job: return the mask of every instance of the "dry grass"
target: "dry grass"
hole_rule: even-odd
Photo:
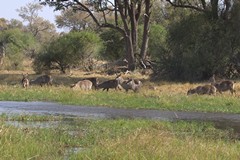
[[[208,84],[208,82],[196,83],[175,83],[163,81],[155,82],[150,82],[149,80],[149,76],[147,75],[143,75],[138,72],[134,72],[136,73],[131,73],[126,75],[122,74],[122,77],[126,79],[127,78],[133,78],[141,80],[143,83],[142,91],[146,94],[152,94],[157,95],[161,94],[170,95],[175,95],[179,94],[182,95],[186,95],[187,91],[191,88],[194,88],[200,85]],[[96,77],[98,78],[100,82],[102,82],[106,80],[113,79],[117,76],[115,75],[109,75],[101,73],[96,72],[92,72],[72,71],[70,75],[68,74],[62,74],[58,72],[54,72],[51,74],[54,80],[54,82],[55,86],[59,86],[59,85],[68,87],[72,84],[75,83],[80,80],[85,78]],[[0,76],[0,85],[20,85],[23,73],[28,73],[29,75],[29,80],[34,79],[39,76],[35,74],[32,70],[18,71],[12,71],[2,70]],[[236,97],[240,97],[240,84],[238,81],[235,86],[236,92]],[[225,96],[231,96],[230,92],[226,92],[222,94]]]

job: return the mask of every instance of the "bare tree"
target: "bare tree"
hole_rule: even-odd
[[[33,36],[38,38],[38,40],[42,41],[40,38],[44,36],[40,34],[48,33],[47,34],[51,33],[54,34],[55,32],[55,28],[54,24],[50,23],[49,21],[44,19],[37,14],[41,11],[43,6],[37,3],[29,3],[25,6],[19,8],[21,9],[17,9],[17,11],[19,14],[19,15],[23,20],[24,21],[28,23],[28,29],[33,35]]]

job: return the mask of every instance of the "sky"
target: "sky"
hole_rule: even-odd
[[[40,1],[38,0],[5,0],[1,2],[0,9],[0,18],[4,18],[8,20],[15,19],[22,20],[21,17],[18,16],[18,11],[17,13],[16,9],[21,9],[19,8],[25,6],[29,3],[37,3]],[[43,6],[42,12],[39,12],[39,16],[44,18],[45,19],[50,21],[50,22],[55,24],[55,15],[58,15],[59,13],[60,12],[55,12],[53,11],[54,9],[47,6]]]

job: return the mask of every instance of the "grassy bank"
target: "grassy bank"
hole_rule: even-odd
[[[171,110],[216,112],[240,113],[239,100],[238,94],[233,96],[228,93],[224,93],[223,95],[218,94],[215,96],[210,96],[206,95],[200,96],[197,95],[187,96],[184,89],[178,89],[181,88],[187,88],[185,83],[181,85],[179,84],[168,84],[160,86],[158,90],[149,90],[148,88],[144,88],[138,93],[134,93],[132,92],[126,93],[123,91],[119,91],[111,90],[108,92],[104,92],[100,90],[96,91],[95,90],[89,91],[73,90],[69,87],[63,86],[42,87],[34,86],[27,89],[24,89],[20,86],[4,85],[0,85],[0,101],[46,101],[59,102],[65,104],[79,105],[92,106],[102,106],[122,108],[139,108],[152,109]],[[169,91],[175,89],[175,92]],[[170,89],[164,89],[168,87]]]
[[[125,120],[121,119],[111,120],[95,120],[69,119],[65,122],[63,118],[29,117],[15,117],[13,119],[2,116],[0,123],[0,149],[1,159],[5,160],[12,159],[20,160],[31,159],[63,159],[67,157],[72,160],[79,159],[97,159],[101,160],[110,159],[182,159],[207,159],[211,160],[228,159],[239,159],[240,155],[239,151],[240,147],[240,143],[236,138],[236,134],[231,130],[220,130],[215,128],[213,124],[208,123],[186,122],[179,122],[175,123],[144,120]],[[52,128],[24,127],[16,127],[6,124],[6,120],[41,121],[60,121],[59,125]],[[69,154],[66,152],[72,148],[79,148],[78,152]]]

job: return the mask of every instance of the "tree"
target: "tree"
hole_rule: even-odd
[[[61,12],[61,15],[57,15],[56,18],[57,27],[60,28],[65,28],[71,31],[79,31],[87,29],[87,28],[94,29],[96,28],[96,24],[93,21],[91,17],[88,17],[86,12],[76,11],[75,11],[72,9],[66,9]]]
[[[54,24],[50,23],[49,21],[44,19],[41,17],[39,17],[38,13],[42,10],[42,6],[40,4],[36,3],[29,3],[25,6],[19,8],[21,9],[17,9],[17,13],[18,12],[20,17],[24,20],[23,21],[28,23],[27,25],[28,31],[32,33],[34,37],[36,37],[39,42],[43,43],[47,41],[50,41],[52,37],[56,35],[56,32]],[[48,37],[47,39],[45,38]]]
[[[234,0],[195,0],[177,0],[171,1],[173,0],[166,0],[168,3],[175,7],[192,9],[199,12],[203,13],[207,15],[212,19],[216,20],[220,18],[225,19],[229,19],[230,14],[232,6]]]
[[[85,12],[91,17],[98,27],[109,27],[114,29],[118,31],[123,35],[125,42],[126,58],[129,64],[128,66],[130,70],[134,70],[136,68],[137,60],[142,61],[146,58],[148,43],[149,26],[151,13],[150,9],[151,9],[151,0],[139,0],[131,1],[123,0],[125,1],[117,0],[112,1],[108,0],[92,0],[88,1],[72,0],[39,0],[43,2],[42,4],[47,4],[54,7],[58,10],[68,8],[72,8],[79,11]],[[143,40],[141,46],[138,46],[138,24],[140,16],[144,16],[144,29]],[[102,18],[100,19],[97,18],[96,13],[98,16],[101,12]],[[113,20],[107,19],[107,15],[112,16]]]
[[[197,80],[208,79],[213,73],[230,78],[239,74],[240,68],[238,64],[239,60],[237,60],[239,56],[239,32],[237,28],[239,28],[238,20],[239,14],[238,9],[239,2],[234,0],[226,0],[222,1],[218,0],[174,0],[176,1],[168,0],[166,1],[175,8],[185,10],[187,9],[192,11],[191,14],[187,15],[180,21],[170,26],[169,38],[168,42],[169,52],[163,57],[165,63],[161,64],[162,68],[171,78],[185,80]]]
[[[51,41],[59,35],[56,32],[55,26],[47,20],[46,20],[38,15],[41,10],[42,12],[42,8],[43,6],[37,3],[29,3],[25,6],[19,8],[21,9],[17,9],[17,13],[18,12],[20,17],[22,18],[24,22],[27,22],[26,29],[26,31],[32,33],[32,34],[36,39],[38,43],[35,46],[29,53],[30,58],[34,58],[37,54],[41,47],[42,46],[49,44],[50,42]]]
[[[92,32],[83,31],[81,32],[71,32],[68,34],[62,36],[55,40],[50,43],[47,49],[42,51],[37,57],[34,62],[34,70],[39,73],[45,70],[57,69],[66,74],[66,70],[74,67],[78,67],[80,66],[85,68],[86,69],[90,69],[92,64],[92,59],[97,56],[100,51],[102,46],[102,42],[100,38],[96,34]]]
[[[100,35],[101,38],[104,42],[105,49],[101,53],[101,57],[108,60],[117,60],[123,57],[124,49],[124,41],[123,37],[120,33],[115,31],[114,29],[108,28],[103,30]]]
[[[35,42],[35,41],[32,35],[28,33],[24,32],[17,28],[13,28],[15,29],[10,29],[0,32],[0,44],[3,44],[0,46],[4,46],[4,55],[1,59],[1,65],[3,65],[3,64],[7,67],[13,69],[17,69],[21,68],[22,63],[24,58],[25,58],[28,51],[29,50],[34,46]],[[6,60],[4,64],[3,62],[3,58],[5,58],[5,55],[8,60],[8,65]]]

